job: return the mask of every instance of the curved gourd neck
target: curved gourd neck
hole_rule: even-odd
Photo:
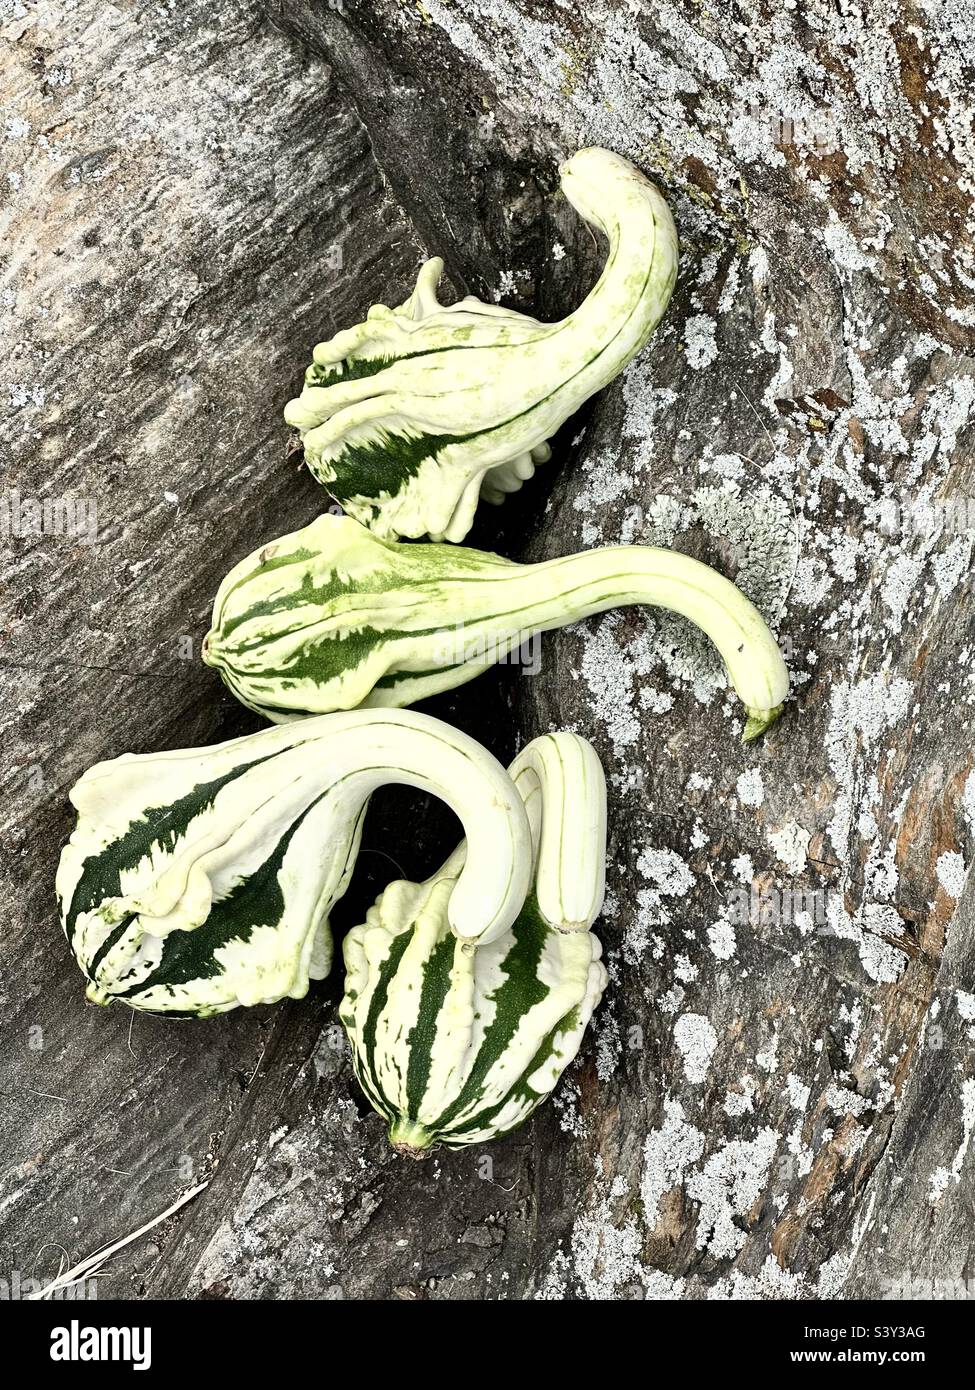
[[[582,304],[562,321],[558,332],[582,339],[591,360],[612,342],[620,349],[611,355],[624,361],[647,342],[667,306],[676,277],[678,252],[676,233],[670,212],[659,191],[634,168],[622,161],[612,160],[595,187],[586,178],[575,187],[570,164],[563,185],[567,197],[582,218],[603,232],[609,243],[606,263],[598,280]]]
[[[535,896],[539,911],[549,925],[560,931],[588,930],[601,910],[605,891],[606,793],[602,768],[591,744],[576,734],[565,732],[540,736],[527,745],[509,767],[509,774],[525,803],[532,834]]]
[[[651,547],[623,546],[603,548],[523,567],[514,588],[506,592],[506,605],[517,614],[521,633],[557,628],[615,607],[642,604],[663,607],[686,618],[702,629],[716,646],[749,716],[745,739],[756,737],[777,715],[788,692],[788,676],[779,648],[760,613],[734,584],[704,564],[678,552]]]
[[[502,766],[477,744],[436,721],[391,712],[384,718],[371,717],[352,737],[339,730],[340,747],[347,743],[344,775],[333,780],[351,805],[360,804],[380,785],[403,784],[433,793],[450,806],[462,823],[467,841],[466,855],[447,908],[451,928],[467,940],[500,934],[515,920],[530,886],[530,832],[524,806]]]

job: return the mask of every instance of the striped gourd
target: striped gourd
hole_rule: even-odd
[[[345,939],[346,986],[340,1014],[350,1039],[356,1073],[373,1108],[388,1121],[390,1140],[400,1152],[419,1157],[436,1145],[457,1148],[503,1135],[524,1121],[553,1088],[580,1046],[584,1030],[607,982],[598,939],[588,929],[602,906],[605,847],[605,789],[601,767],[590,745],[574,734],[548,735],[530,744],[508,770],[525,801],[531,825],[535,858],[534,885],[511,928],[472,944],[450,929],[446,911],[452,887],[465,862],[465,843],[426,883],[391,882],[361,925]]]
[[[327,975],[333,954],[328,915],[349,884],[370,793],[384,783],[404,783],[440,796],[454,809],[468,833],[471,852],[445,906],[453,930],[471,938],[507,929],[520,909],[530,882],[531,834],[523,802],[501,765],[473,739],[428,716],[398,711],[360,711],[311,719],[205,748],[123,757],[91,767],[70,792],[79,822],[60,859],[57,881],[63,928],[88,982],[88,999],[101,1004],[116,999],[145,1011],[202,1016],[306,993],[309,981]]]
[[[364,322],[316,346],[301,395],[287,405],[284,419],[301,433],[308,468],[347,511],[381,535],[463,540],[470,528],[480,494],[493,502],[518,489],[550,452],[546,442],[581,403],[612,380],[648,340],[667,306],[677,274],[677,238],[670,212],[658,190],[628,161],[601,148],[578,151],[560,170],[562,191],[579,214],[608,237],[608,257],[602,275],[582,305],[562,321],[548,324],[469,296],[446,308],[435,297],[443,263],[438,257],[422,266],[414,293],[397,309],[375,304]]]
[[[400,707],[471,680],[530,636],[623,604],[651,604],[671,609],[695,622],[716,644],[747,714],[745,740],[756,737],[775,719],[788,692],[788,675],[780,652],[761,614],[728,579],[686,555],[654,547],[609,547],[525,566],[486,552],[434,543],[384,541],[350,518],[325,514],[307,527],[259,550],[234,567],[220,586],[202,655],[241,701],[275,723],[304,714],[366,706]]]

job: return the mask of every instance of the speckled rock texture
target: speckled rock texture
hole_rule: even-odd
[[[973,926],[975,634],[972,611],[975,272],[972,0],[809,0],[804,5],[597,0],[585,7],[534,0],[243,0],[161,5],[2,0],[4,446],[2,452],[4,745],[0,1268],[47,1276],[142,1225],[203,1179],[208,1188],[112,1261],[102,1297],[513,1299],[958,1297],[971,1290],[975,1106],[975,930]],[[595,741],[610,779],[611,887],[600,933],[613,980],[580,1059],[534,1121],[504,1142],[415,1164],[394,1156],[356,1088],[335,1011],[336,977],[300,1001],[189,1025],[87,1006],[52,908],[53,867],[71,824],[66,789],[98,757],[211,741],[256,727],[196,657],[219,577],[259,542],[308,522],[323,502],[279,420],[315,341],[406,295],[422,255],[443,254],[452,286],[554,319],[580,300],[600,267],[600,248],[557,193],[557,160],[592,142],[626,153],[656,178],[672,203],[682,239],[682,272],[668,316],[642,357],[557,438],[554,459],[516,499],[480,518],[470,541],[524,559],[638,539],[680,547],[734,576],[777,627],[792,669],[795,699],[762,744],[746,747],[713,654],[684,624],[642,611],[615,613],[542,641],[540,668],[508,666],[427,707],[484,739],[503,760],[539,730],[573,727]],[[457,838],[449,814],[401,792],[377,797],[355,888],[334,921],[349,926],[393,873],[419,878]]]

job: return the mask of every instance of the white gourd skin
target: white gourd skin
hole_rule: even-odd
[[[509,766],[508,772],[526,806],[532,836],[535,870],[535,893],[539,911],[549,925],[561,931],[588,930],[601,911],[605,893],[605,848],[607,828],[607,804],[604,772],[592,745],[577,735],[557,734],[534,739]]]
[[[438,257],[424,264],[412,296],[395,310],[373,305],[365,322],[317,346],[302,394],[287,405],[284,419],[301,433],[308,467],[352,515],[381,535],[462,541],[470,528],[480,495],[495,503],[519,487],[550,454],[548,439],[583,402],[613,379],[646,343],[665,312],[676,279],[678,256],[676,231],[667,205],[655,186],[627,160],[602,148],[582,149],[560,168],[562,190],[579,214],[609,238],[608,258],[601,276],[581,307],[553,325],[468,297],[446,308],[437,302],[435,289],[444,265]]]
[[[519,912],[530,882],[531,833],[522,801],[502,766],[474,740],[437,720],[409,711],[358,711],[308,720],[207,748],[122,757],[92,767],[70,792],[80,819],[58,865],[57,888],[65,931],[89,983],[88,997],[99,1004],[120,997],[135,1008],[200,1016],[306,994],[309,980],[326,976],[332,959],[328,914],[349,885],[369,796],[380,785],[401,783],[445,799],[464,824],[472,848],[445,907],[453,929],[467,936],[506,929]],[[194,974],[177,952],[194,952]],[[215,950],[209,944],[217,921],[221,935]]]
[[[731,582],[706,565],[678,552],[643,546],[607,547],[525,566],[485,552],[430,543],[408,544],[381,540],[351,519],[324,514],[309,526],[258,551],[235,567],[220,585],[202,659],[216,668],[238,699],[274,722],[339,708],[404,706],[471,680],[531,636],[619,606],[642,604],[662,607],[686,617],[706,633],[717,648],[747,715],[744,742],[759,736],[779,714],[789,691],[788,673],[780,651],[760,612]]]
[[[599,941],[589,929],[602,904],[605,851],[605,787],[599,762],[590,746],[576,734],[556,733],[535,741],[510,765],[509,774],[525,800],[532,833],[534,889],[514,925],[476,944],[456,938],[445,917],[450,888],[466,862],[464,842],[426,883],[392,882],[343,944],[347,978],[339,1014],[349,1036],[356,1073],[371,1104],[388,1122],[390,1141],[399,1153],[421,1159],[438,1146],[455,1148],[492,1139],[520,1125],[547,1096],[577,1052],[587,1024],[607,982]],[[585,913],[559,924],[557,917]]]

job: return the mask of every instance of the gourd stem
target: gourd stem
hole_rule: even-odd
[[[403,1117],[398,1117],[391,1124],[389,1130],[389,1140],[394,1149],[402,1155],[418,1159],[429,1157],[435,1147],[435,1136],[416,1121]]]

